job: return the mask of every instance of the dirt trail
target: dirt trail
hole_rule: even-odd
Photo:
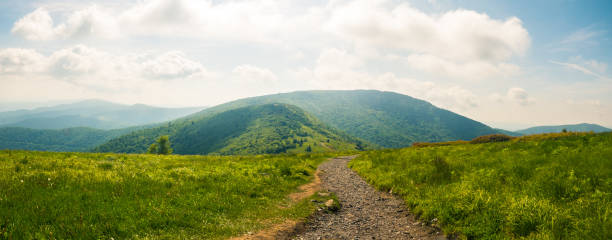
[[[295,239],[447,239],[436,228],[425,226],[414,220],[413,216],[407,209],[402,200],[392,195],[375,190],[353,171],[348,168],[347,163],[356,156],[335,158],[320,165],[319,169],[322,188],[335,193],[342,205],[341,210],[336,213],[322,214],[317,214],[311,218],[297,236],[291,237]]]
[[[321,164],[318,169],[313,182],[300,187],[300,191],[289,196],[294,201],[298,201],[307,197],[322,189],[335,193],[342,205],[341,209],[335,213],[329,213],[319,212],[304,222],[288,221],[256,233],[234,238],[232,240],[255,239],[385,239],[447,239],[438,229],[426,226],[415,220],[413,215],[408,211],[402,200],[390,194],[377,191],[368,184],[353,171],[348,168],[347,163],[356,156],[334,158]]]

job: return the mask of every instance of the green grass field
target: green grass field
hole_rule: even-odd
[[[293,219],[306,217],[314,211],[315,206],[307,200],[292,205],[286,197],[300,185],[310,181],[318,163],[331,156],[322,154],[243,156],[175,156],[36,152],[0,150],[0,239],[203,239],[217,239],[240,235],[249,231],[254,231],[289,218]]]
[[[351,167],[379,189],[390,190],[402,196],[415,213],[424,221],[432,222],[439,226],[447,233],[468,239],[499,239],[512,238],[543,239],[612,239],[612,133],[596,134],[569,133],[522,137],[507,142],[475,144],[466,143],[449,146],[420,147],[366,152],[350,163]]]

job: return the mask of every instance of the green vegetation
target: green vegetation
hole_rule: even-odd
[[[165,135],[158,138],[155,143],[151,144],[147,151],[147,153],[152,154],[166,155],[170,154],[174,151],[173,150],[170,146],[169,136]]]
[[[315,168],[330,155],[317,154],[238,156],[220,157],[216,156],[140,155],[12,151],[0,151],[0,239],[220,239],[239,235],[269,226],[287,219],[303,218],[311,214],[318,205],[307,199],[298,203],[291,203],[286,196],[296,190],[298,186],[311,180]],[[320,196],[314,196],[316,202],[325,202]]]
[[[315,118],[297,107],[284,104],[265,104],[234,109],[200,118],[191,118],[175,121],[163,126],[155,128],[140,130],[112,140],[98,147],[93,151],[104,152],[145,153],[152,142],[161,136],[168,135],[173,145],[174,152],[180,154],[263,154],[282,153],[313,152],[338,151],[360,149],[368,146],[361,141],[324,125]]]
[[[595,134],[565,133],[528,136],[501,142],[474,144],[463,142],[447,146],[411,148],[365,152],[349,165],[371,183],[382,190],[390,190],[402,196],[415,213],[424,221],[435,222],[448,234],[458,234],[461,238],[480,239],[524,238],[533,239],[612,239],[612,133]]]
[[[551,126],[538,126],[516,131],[518,133],[526,135],[530,134],[553,133],[558,133],[564,130],[574,132],[588,132],[592,131],[596,133],[604,132],[608,132],[612,131],[611,129],[595,124],[580,123],[582,124],[565,125]]]
[[[197,119],[232,109],[260,104],[273,103],[284,103],[294,105],[302,109],[316,117],[326,124],[345,132],[350,135],[380,146],[389,148],[408,147],[414,142],[433,142],[459,140],[469,140],[482,135],[498,133],[499,132],[481,123],[443,109],[438,108],[428,102],[397,93],[371,90],[356,90],[352,91],[303,91],[242,99],[213,107],[185,118]]]
[[[51,151],[87,151],[105,142],[122,135],[141,128],[137,127],[113,130],[102,130],[87,128],[72,128],[57,130],[50,130],[32,129],[13,127],[0,128],[0,149],[13,149],[28,150]]]

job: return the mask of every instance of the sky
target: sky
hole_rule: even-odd
[[[397,92],[428,101],[433,104],[495,127],[513,130],[539,125],[572,124],[586,122],[612,127],[612,71],[608,66],[612,61],[612,1],[571,0],[511,1],[469,0],[311,0],[225,0],[23,0],[19,1],[0,1],[0,107],[5,109],[88,99],[99,99],[128,104],[142,103],[159,106],[211,106],[240,98],[301,90],[330,89],[372,89]]]

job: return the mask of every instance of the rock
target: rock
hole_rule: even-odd
[[[330,195],[330,193],[326,192],[318,192],[318,195],[324,197],[326,197]]]
[[[324,203],[327,208],[329,208],[333,206],[334,204],[334,200],[332,199],[327,200],[325,203]]]

